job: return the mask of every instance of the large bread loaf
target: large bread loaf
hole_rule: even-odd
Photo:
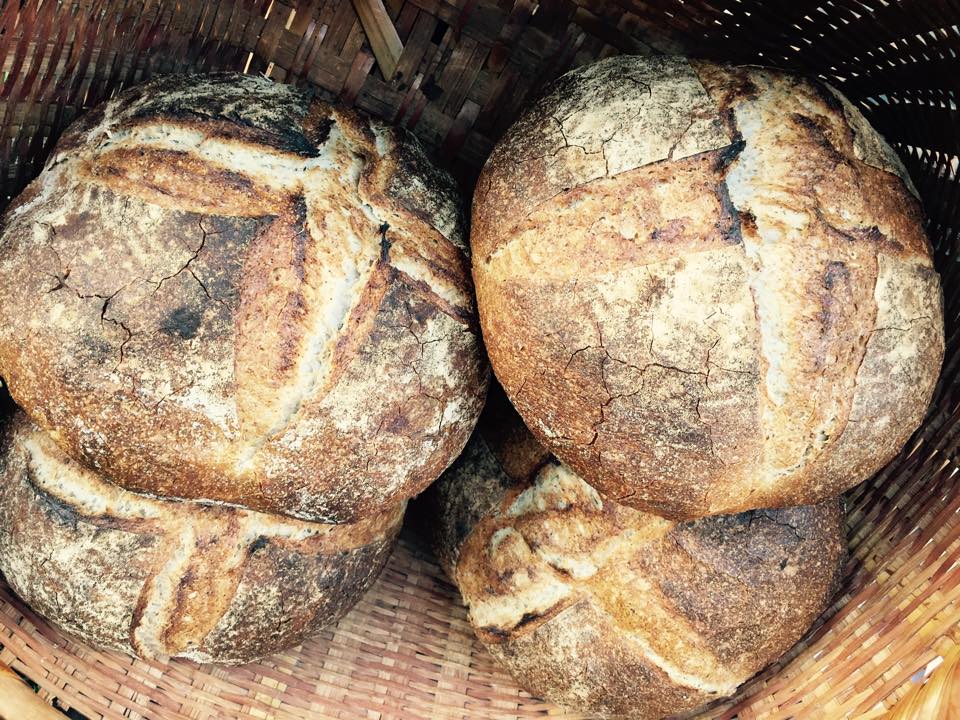
[[[642,720],[688,711],[727,695],[794,644],[826,606],[838,579],[844,553],[842,511],[836,498],[817,505],[713,517],[680,524],[605,500],[566,466],[535,450],[518,421],[505,417],[487,411],[463,455],[429,491],[439,558],[459,587],[478,637],[529,692],[582,712]]]
[[[430,165],[412,136],[312,99],[307,91],[245,75],[165,77],[130,90],[74,122],[60,140],[40,177],[9,207],[0,242],[0,370],[16,400],[69,454],[131,490],[185,498],[214,499],[313,520],[339,523],[375,515],[423,489],[461,450],[480,411],[487,372],[480,345],[457,191],[450,178]]]
[[[68,457],[21,412],[6,431],[0,469],[0,569],[13,589],[35,610],[67,632],[91,644],[151,658],[186,657],[200,662],[243,663],[297,644],[347,612],[375,580],[389,556],[403,518],[404,502],[356,524],[322,525],[237,508],[152,498],[119,489]]]
[[[895,153],[846,99],[825,84],[755,67],[725,67],[673,57],[617,57],[568,73],[508,131],[489,159],[476,187],[471,240],[481,322],[494,371],[527,423],[548,448],[609,498],[678,519],[819,501],[864,480],[893,457],[920,422],[931,397],[943,355],[942,297],[914,188]]]

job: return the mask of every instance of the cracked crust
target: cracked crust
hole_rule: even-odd
[[[508,132],[484,167],[474,199],[473,270],[485,342],[496,375],[536,436],[602,493],[625,504],[676,519],[817,502],[864,480],[893,457],[923,418],[941,366],[944,344],[941,292],[914,189],[895,154],[855,108],[828,86],[762,68],[721,66],[675,58],[617,57],[568,74]]]
[[[437,552],[461,591],[478,637],[529,692],[575,710],[606,717],[659,718],[692,710],[726,695],[793,645],[826,606],[836,586],[844,557],[842,509],[837,498],[812,506],[748,512],[678,524],[604,499],[559,461],[536,462],[532,438],[513,411],[486,410],[462,458],[428,491],[438,515]],[[512,428],[512,439],[505,443],[489,436],[491,428]]]
[[[429,164],[418,145],[406,133],[311,99],[307,92],[249,76],[217,75],[162,78],[132,89],[80,119],[65,132],[41,176],[15,201],[4,217],[0,259],[0,370],[17,402],[72,456],[128,489],[173,497],[215,500],[322,522],[348,522],[370,516],[419,492],[460,452],[480,412],[488,373],[480,344],[459,202],[452,179]]]
[[[391,553],[403,517],[405,502],[357,524],[322,525],[234,508],[147,497],[119,489],[67,456],[21,412],[4,432],[4,456],[0,461],[0,567],[11,586],[31,607],[63,629],[87,643],[149,658],[185,657],[200,662],[240,664],[291,647],[343,616],[373,583]]]

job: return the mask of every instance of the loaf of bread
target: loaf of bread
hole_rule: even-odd
[[[416,141],[401,131],[312,99],[307,91],[236,73],[162,78],[131,89],[70,125],[41,173],[4,215],[0,254],[0,370],[17,402],[68,454],[128,489],[171,497],[217,500],[315,521],[344,523],[381,514],[431,483],[462,449],[483,403],[487,371],[480,343],[458,194],[450,177],[430,165]]]
[[[185,657],[201,662],[244,663],[295,645],[346,613],[375,580],[390,554],[403,517],[405,502],[355,524],[323,525],[233,507],[153,498],[121,490],[66,456],[54,442],[20,413],[5,431],[0,466],[0,567],[8,583],[33,609],[70,634],[90,644],[150,658]]]
[[[428,492],[436,524],[437,555],[460,589],[478,638],[529,692],[580,712],[642,720],[689,711],[727,695],[794,644],[826,606],[838,580],[844,554],[842,511],[837,498],[815,505],[707,518],[681,524],[607,501],[568,468],[525,439],[521,424],[490,408],[461,457]]]
[[[895,455],[922,420],[937,379],[944,349],[942,296],[914,187],[895,153],[841,93],[819,82],[755,67],[729,67],[671,57],[617,57],[568,73],[505,134],[484,167],[474,197],[471,245],[481,324],[493,369],[534,434],[576,472],[610,499],[679,520],[770,507],[809,504],[839,493],[871,475]]]

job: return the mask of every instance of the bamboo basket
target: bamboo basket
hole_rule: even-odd
[[[572,67],[616,53],[686,52],[698,56],[787,67],[827,79],[846,93],[900,152],[923,198],[945,295],[947,350],[943,373],[925,423],[891,465],[847,495],[849,559],[841,592],[804,640],[783,659],[703,717],[754,719],[878,717],[928,718],[960,716],[960,649],[960,487],[958,483],[958,370],[960,157],[960,2],[954,0],[214,0],[0,0],[0,209],[36,175],[56,139],[73,117],[125,87],[154,75],[195,70],[234,69],[315,87],[323,94],[411,128],[470,193],[477,171],[497,138],[544,83]],[[177,661],[162,665],[91,650],[69,640],[34,614],[0,581],[0,659],[29,684],[56,717],[149,720],[228,718],[480,718],[575,717],[525,694],[492,660],[474,638],[457,595],[422,544],[413,512],[398,549],[378,583],[342,621],[302,646],[257,664],[229,669]],[[13,693],[0,682],[0,714]]]

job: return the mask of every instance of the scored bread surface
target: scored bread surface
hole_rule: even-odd
[[[295,645],[344,615],[373,583],[390,555],[403,518],[405,502],[355,524],[322,525],[230,507],[154,498],[121,490],[69,458],[21,413],[6,431],[0,469],[0,568],[11,587],[35,610],[67,632],[92,645],[152,658],[185,657],[201,662],[244,663]]]
[[[829,86],[761,68],[720,66],[672,57],[617,57],[568,73],[510,129],[486,163],[475,192],[471,241],[479,310],[490,362],[513,402],[540,440],[608,498],[678,519],[819,501],[862,481],[893,457],[920,422],[933,392],[943,355],[942,297],[914,188],[897,156],[851,104]]]
[[[162,78],[127,91],[74,123],[61,138],[41,176],[13,203],[4,217],[0,263],[0,370],[16,400],[69,454],[130,489],[176,497],[217,500],[313,520],[344,522],[371,515],[414,494],[434,479],[463,447],[482,404],[487,372],[479,340],[459,200],[452,179],[430,165],[416,141],[400,131],[312,99],[306,91],[247,76],[217,75]]]
[[[825,607],[836,585],[844,555],[842,511],[836,498],[814,506],[748,512],[680,524],[608,501],[559,462],[531,463],[528,450],[486,439],[482,421],[463,455],[429,491],[439,526],[434,534],[439,556],[461,591],[477,635],[528,691],[570,708],[606,716],[658,718],[690,710],[728,694],[794,644]]]

